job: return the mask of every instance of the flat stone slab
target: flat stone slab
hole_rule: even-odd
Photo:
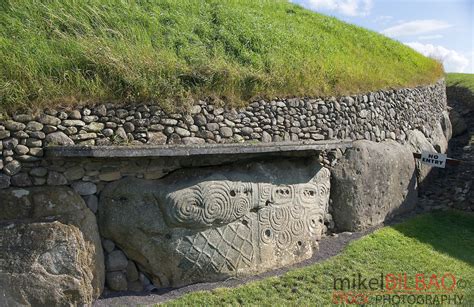
[[[246,143],[224,144],[183,145],[161,145],[121,146],[54,146],[45,148],[46,157],[55,158],[69,157],[74,158],[83,157],[95,158],[160,157],[181,157],[192,156],[215,155],[267,154],[278,153],[306,152],[309,154],[326,150],[348,148],[352,147],[352,141],[348,140],[328,140],[326,141],[281,142],[265,143]]]

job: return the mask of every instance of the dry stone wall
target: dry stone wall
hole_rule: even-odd
[[[435,84],[411,89],[389,90],[338,98],[333,97],[313,99],[309,98],[277,99],[270,101],[254,101],[248,107],[240,109],[225,109],[203,101],[196,105],[186,114],[168,114],[158,106],[146,105],[119,106],[103,104],[93,107],[82,107],[71,110],[56,110],[50,109],[39,115],[23,114],[15,114],[9,119],[0,121],[0,148],[2,155],[0,161],[0,188],[47,184],[47,180],[36,179],[42,174],[35,173],[31,174],[32,167],[41,164],[45,145],[76,145],[99,146],[115,144],[187,144],[222,143],[252,141],[269,142],[307,140],[342,139],[381,141],[389,139],[405,142],[409,130],[416,129],[422,131],[427,138],[431,137],[446,107],[446,98],[444,80]]]

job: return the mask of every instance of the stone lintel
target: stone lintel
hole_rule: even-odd
[[[161,145],[155,146],[151,145],[131,146],[117,145],[119,146],[78,146],[74,145],[66,146],[52,146],[45,149],[46,153],[46,157],[53,158],[123,158],[146,157],[177,157],[196,156],[219,155],[280,154],[301,152],[308,153],[308,155],[327,150],[348,148],[352,147],[352,141],[348,140],[327,140],[323,141],[282,142],[264,143],[246,143],[224,144],[184,145]]]

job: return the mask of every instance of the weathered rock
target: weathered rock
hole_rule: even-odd
[[[13,131],[17,131],[24,130],[26,126],[25,124],[18,122],[10,120],[6,120],[8,121],[5,121],[3,125],[4,125],[7,130]]]
[[[452,131],[453,137],[463,134],[467,129],[467,127],[466,123],[463,118],[456,109],[452,108],[449,112],[449,115],[450,121],[452,125]]]
[[[126,269],[128,264],[128,260],[123,252],[119,250],[115,250],[107,255],[106,264],[106,270],[109,271],[119,271],[124,270]]]
[[[422,151],[433,152],[437,152],[433,146],[424,135],[421,131],[417,130],[410,130],[407,134],[407,145],[410,146],[412,151],[416,153],[422,153]],[[419,184],[422,184],[431,172],[435,172],[433,168],[425,164],[421,163],[421,159],[416,159],[416,166],[417,180]]]
[[[10,176],[8,176],[4,174],[0,174],[0,189],[4,189],[9,187],[11,183],[11,181]]]
[[[11,177],[11,185],[17,187],[25,187],[32,186],[32,182],[28,174],[24,173],[20,173]]]
[[[434,126],[434,128],[431,134],[430,141],[430,142],[436,150],[438,152],[442,153],[446,153],[448,148],[448,141],[446,138],[445,133],[440,122],[437,122]]]
[[[89,196],[84,196],[83,198],[87,205],[90,210],[94,213],[96,213],[98,209],[98,200],[97,196],[93,195],[87,195]]]
[[[148,143],[154,145],[161,145],[166,144],[167,138],[167,137],[164,133],[160,132],[149,132],[148,135],[148,139],[149,137]]]
[[[85,170],[80,166],[77,166],[69,168],[64,172],[64,176],[70,181],[72,181],[82,179],[82,176],[83,178],[85,174]]]
[[[78,181],[73,183],[72,182],[71,187],[80,195],[85,196],[95,194],[97,191],[97,187],[95,183],[89,182]]]
[[[102,192],[99,205],[100,227],[103,235],[118,244],[123,251],[153,277],[154,285],[177,286],[202,281],[218,280],[234,276],[245,276],[298,262],[311,257],[321,235],[329,197],[329,170],[320,167],[314,160],[250,164],[208,169],[178,171],[162,180],[148,181],[129,177],[107,185]]]
[[[447,142],[451,139],[453,132],[452,133],[453,128],[451,123],[450,120],[449,114],[447,111],[443,111],[442,114],[441,120],[440,121],[443,132]]]
[[[43,124],[35,121],[32,121],[27,124],[26,129],[28,131],[41,131],[43,128]]]
[[[15,160],[13,160],[5,165],[3,169],[3,172],[7,175],[11,176],[15,175],[21,171],[21,163]]]
[[[205,144],[205,140],[203,138],[193,137],[187,137],[182,139],[183,143],[183,144],[188,145],[194,145]]]
[[[344,156],[332,170],[331,188],[332,214],[337,229],[351,231],[364,229],[381,223],[385,220],[397,214],[412,210],[415,206],[417,198],[415,167],[411,148],[392,141],[377,143],[363,140],[354,142],[353,148],[347,150]]]
[[[46,114],[42,114],[38,117],[38,121],[44,125],[57,126],[61,124],[61,120],[53,116],[51,116]]]
[[[46,143],[49,145],[74,145],[74,143],[67,135],[62,132],[54,132],[49,134],[48,134],[45,139]]]
[[[29,152],[29,148],[27,146],[21,145],[17,145],[14,150],[16,154],[20,155],[24,155],[28,153]]]
[[[30,175],[36,177],[43,177],[47,175],[48,171],[48,169],[43,167],[36,167],[38,168],[34,168],[30,171]]]
[[[126,277],[124,273],[119,271],[115,271],[113,272],[107,272],[106,277],[107,286],[112,290],[115,291],[126,291],[128,287]]]
[[[42,188],[38,188],[0,190],[2,209],[0,213],[0,279],[0,294],[2,305],[11,306],[23,305],[40,306],[64,306],[90,304],[102,293],[104,281],[104,260],[95,217],[86,207],[82,199],[69,188]]]
[[[50,171],[48,174],[47,180],[47,184],[53,186],[66,185],[68,182],[64,175],[58,172],[54,171]]]
[[[99,178],[101,181],[105,181],[108,182],[117,180],[121,178],[122,176],[120,171],[107,171],[99,174]]]

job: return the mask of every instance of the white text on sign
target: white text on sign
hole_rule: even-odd
[[[422,150],[421,159],[422,163],[441,168],[445,168],[447,156],[444,154],[438,153],[434,153],[423,151]]]

